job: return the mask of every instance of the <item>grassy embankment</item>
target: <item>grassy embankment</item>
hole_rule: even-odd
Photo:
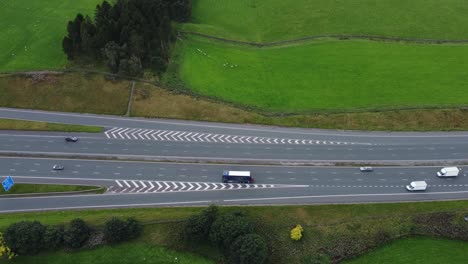
[[[459,241],[440,239],[421,238],[410,238],[396,241],[388,245],[378,249],[354,260],[345,262],[347,264],[372,264],[376,263],[383,264],[437,264],[441,263],[462,264],[467,262],[468,243]]]
[[[360,238],[382,229],[394,234],[405,233],[411,228],[410,217],[417,214],[441,211],[454,211],[463,215],[467,213],[468,201],[456,201],[452,202],[442,202],[382,204],[331,205],[309,206],[244,207],[222,207],[222,211],[242,210],[256,221],[256,231],[266,237],[272,249],[270,263],[298,263],[302,256],[309,254],[328,244],[333,237],[348,237],[353,234]],[[175,230],[179,230],[182,224],[178,220],[182,220],[200,211],[201,208],[191,207],[189,208],[155,208],[133,209],[98,210],[54,212],[18,213],[6,215],[0,219],[0,230],[4,230],[9,224],[22,220],[38,220],[45,224],[65,224],[73,218],[79,217],[96,227],[102,226],[104,222],[114,216],[121,217],[133,217],[145,223],[154,222],[146,225],[142,236],[126,246],[137,246],[143,243],[147,246],[163,246],[184,251],[191,251],[214,260],[219,260],[219,252],[203,244],[186,245],[179,240]],[[303,238],[300,243],[292,241],[289,237],[289,229],[296,224],[301,224],[305,229]],[[108,256],[103,253],[103,257]]]
[[[106,80],[104,76],[75,74],[43,74],[39,75],[0,75],[0,106],[5,107],[10,107],[70,112],[78,112],[108,114],[123,115],[126,111],[131,85],[130,81],[118,81]]]
[[[370,0],[333,0],[297,0],[293,1],[269,0],[230,1],[226,0],[193,0],[192,23],[180,25],[183,30],[191,31],[233,39],[261,42],[267,42],[292,39],[315,35],[338,34],[360,35],[364,34],[395,37],[445,39],[468,39],[468,17],[466,16],[467,8],[465,0],[450,0],[444,1],[443,6],[439,0],[415,0],[411,1],[399,0],[376,1]]]
[[[68,185],[58,185],[36,184],[16,184],[6,193],[2,187],[0,190],[0,195],[24,194],[42,193],[63,192],[70,192],[81,191],[96,190],[96,193],[103,193],[106,189],[94,186],[90,186]]]
[[[29,121],[9,119],[0,119],[0,130],[14,130],[37,131],[48,131],[71,132],[81,132],[94,133],[98,133],[102,132],[103,128],[102,127],[92,126],[73,125],[67,124],[51,123],[43,122]]]

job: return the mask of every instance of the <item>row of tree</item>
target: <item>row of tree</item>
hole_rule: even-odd
[[[6,230],[3,238],[6,245],[14,254],[23,255],[33,255],[43,251],[49,251],[58,249],[64,247],[68,249],[77,249],[82,248],[87,242],[91,246],[97,246],[105,244],[115,244],[136,238],[142,233],[142,226],[137,220],[130,218],[124,220],[117,218],[112,218],[105,222],[104,230],[94,230],[87,225],[82,219],[77,218],[73,220],[66,226],[47,226],[42,224],[38,221],[23,221],[11,224]]]
[[[268,246],[264,238],[254,233],[254,223],[250,218],[241,212],[233,212],[220,214],[217,207],[212,205],[201,212],[200,214],[192,216],[187,222],[185,229],[185,234],[187,238],[193,242],[200,242],[209,241],[215,246],[223,251],[229,259],[231,263],[238,264],[261,264],[266,261],[268,254]]]
[[[94,18],[78,14],[73,21],[69,21],[67,27],[67,33],[62,42],[63,50],[70,61],[82,57],[95,59],[106,62],[112,72],[135,76],[141,74],[143,69],[148,68],[158,72],[164,71],[168,65],[170,45],[175,39],[171,21],[184,22],[191,17],[191,0],[117,0],[114,6],[106,1],[96,7]]]

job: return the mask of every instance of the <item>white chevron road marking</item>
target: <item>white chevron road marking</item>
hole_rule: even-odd
[[[198,133],[179,131],[142,129],[132,128],[134,129],[126,128],[114,127],[104,132],[105,137],[108,139],[142,140],[168,141],[181,142],[197,142],[220,143],[243,144],[280,144],[303,145],[370,145],[374,145],[369,143],[342,142],[300,139],[280,138],[264,137],[229,135],[205,133]]]

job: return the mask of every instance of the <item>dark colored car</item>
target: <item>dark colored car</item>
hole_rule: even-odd
[[[65,140],[67,142],[77,142],[78,140],[78,138],[76,137],[66,137]]]
[[[59,164],[55,164],[54,166],[53,164],[53,170],[64,170],[64,166]]]

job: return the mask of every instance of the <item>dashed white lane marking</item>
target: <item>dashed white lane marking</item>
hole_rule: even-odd
[[[115,180],[116,185],[110,185],[113,187],[108,189],[108,192],[113,193],[127,193],[131,192],[140,193],[172,192],[204,191],[215,190],[249,189],[274,188],[308,187],[310,185],[298,185],[276,184],[249,184],[227,183],[214,183],[196,182],[154,181],[120,180]]]
[[[283,145],[287,144],[294,145],[374,145],[370,143],[342,142],[319,140],[297,139],[262,137],[218,134],[189,132],[165,130],[134,129],[115,127],[104,132],[105,136],[109,139],[141,140],[167,141],[182,142],[197,142],[220,143],[245,144],[279,144]]]

